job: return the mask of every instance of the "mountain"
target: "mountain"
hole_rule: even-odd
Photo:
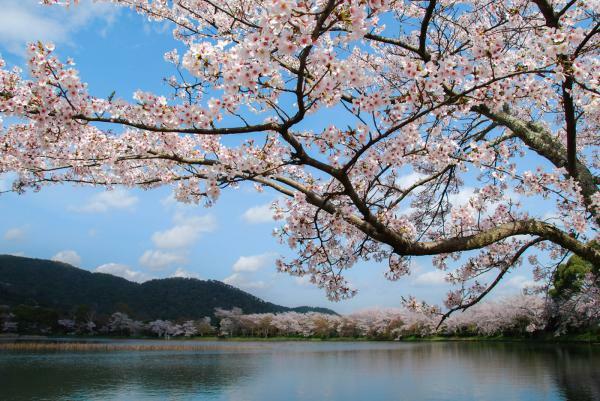
[[[53,309],[61,315],[67,315],[78,309],[94,310],[98,315],[109,315],[117,311],[124,312],[136,319],[142,320],[165,319],[173,320],[198,319],[207,316],[212,316],[216,307],[227,309],[238,307],[246,313],[260,313],[293,311],[304,312],[315,311],[323,313],[336,314],[332,310],[324,308],[313,308],[305,306],[290,308],[270,303],[237,288],[215,280],[201,280],[190,278],[171,278],[150,280],[141,284],[103,273],[94,273],[60,262],[5,255],[0,255],[0,305],[7,305],[13,307],[19,305],[33,305]]]

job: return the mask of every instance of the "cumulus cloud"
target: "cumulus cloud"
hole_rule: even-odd
[[[415,172],[414,171],[410,173],[402,176],[401,176],[396,179],[396,185],[402,189],[408,189],[409,187],[425,177],[425,175],[421,173]]]
[[[268,223],[274,221],[273,216],[273,212],[271,208],[271,203],[252,207],[246,210],[242,216],[242,219],[246,222],[252,224]]]
[[[63,250],[54,255],[51,259],[57,261],[69,264],[75,266],[80,266],[81,262],[81,257],[76,251],[72,250]]]
[[[454,194],[450,194],[448,197],[450,203],[455,207],[466,205],[469,201],[469,199],[475,195],[476,191],[474,187],[465,186],[460,189],[458,193]],[[503,193],[504,199],[509,199],[513,202],[520,200],[520,195],[512,190],[508,190]],[[496,203],[491,206],[486,214],[491,214],[496,208],[500,203]]]
[[[121,264],[115,263],[108,263],[97,267],[95,270],[96,272],[110,274],[116,276],[121,277],[130,281],[136,282],[140,283],[151,279],[153,278],[140,271],[132,270],[129,266]]]
[[[178,205],[178,203],[173,193],[170,193],[170,194],[160,200],[160,202],[164,207],[168,209],[175,205]]]
[[[8,229],[4,234],[3,239],[7,241],[20,241],[25,239],[27,231],[25,227],[15,227]]]
[[[86,213],[103,213],[112,210],[132,209],[136,205],[139,200],[136,196],[132,195],[124,189],[120,188],[117,188],[112,190],[108,190],[94,195],[89,199],[87,203],[79,207],[71,207],[70,209],[77,212]]]
[[[266,267],[272,265],[277,255],[276,253],[269,252],[261,254],[248,256],[243,256],[239,257],[232,267],[233,273],[223,280],[224,283],[247,290],[267,288],[269,284],[262,280],[253,278],[253,274]]]
[[[187,263],[187,258],[183,255],[176,253],[166,252],[158,250],[148,250],[140,257],[139,262],[142,266],[146,267],[152,270],[162,270],[175,264],[180,264]]]
[[[59,44],[71,44],[71,39],[74,34],[81,29],[96,21],[103,23],[106,28],[114,20],[119,8],[106,4],[95,3],[89,0],[83,1],[78,5],[67,9],[62,7],[49,7],[40,5],[38,1],[22,0],[3,0],[0,16],[0,42],[4,49],[14,54],[24,55],[26,43],[35,41],[52,42]]]
[[[420,274],[413,279],[413,284],[418,285],[430,286],[433,285],[442,285],[448,283],[445,281],[446,273],[439,270],[435,270]]]
[[[533,280],[526,277],[522,275],[519,275],[512,277],[505,281],[505,286],[515,289],[522,290],[526,288],[534,286],[538,284]]]
[[[189,215],[180,211],[175,214],[173,220],[174,226],[166,230],[155,232],[152,236],[152,241],[157,249],[151,250],[146,250],[139,260],[141,265],[152,270],[162,270],[178,264],[186,264],[188,260],[186,255],[188,252],[187,248],[196,242],[202,234],[214,231],[217,225],[216,220],[212,215],[199,216]]]
[[[304,275],[306,276],[295,277],[295,283],[301,286],[311,286],[313,285],[310,280],[311,280],[311,276],[309,275]]]
[[[475,188],[471,187],[464,187],[459,190],[459,192],[455,194],[450,194],[448,197],[449,202],[455,207],[459,207],[468,204],[469,200],[475,193]]]
[[[215,230],[217,225],[216,220],[213,215],[197,216],[193,216],[177,213],[174,218],[175,225],[168,230],[156,232],[152,235],[152,240],[156,247],[166,249],[172,249],[188,247],[198,240],[201,234],[211,232]]]
[[[262,280],[252,280],[247,276],[242,273],[234,273],[223,280],[224,284],[225,283],[239,288],[251,290],[252,289],[262,289],[268,287],[267,283]]]
[[[200,276],[196,273],[188,271],[182,268],[178,268],[173,274],[171,277],[180,278],[191,278],[200,279]]]
[[[232,268],[234,272],[255,272],[273,263],[277,255],[274,253],[270,252],[261,254],[249,256],[240,256],[234,264]]]

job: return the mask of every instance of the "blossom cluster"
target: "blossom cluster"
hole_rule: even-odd
[[[390,280],[409,274],[409,257],[434,254],[444,267],[448,258],[464,261],[448,278],[461,288],[449,294],[447,305],[459,306],[483,295],[492,283],[478,280],[483,273],[497,272],[500,276],[530,248],[554,250],[547,255],[557,262],[568,251],[600,259],[586,244],[595,238],[600,222],[598,135],[600,124],[600,92],[597,23],[598,1],[553,2],[554,13],[526,0],[457,3],[378,0],[237,0],[218,3],[208,0],[111,0],[154,20],[170,24],[180,48],[168,50],[163,57],[179,72],[166,80],[174,92],[170,95],[137,91],[133,103],[119,98],[95,96],[70,60],[60,61],[52,44],[30,44],[27,74],[0,61],[0,114],[14,121],[0,131],[0,172],[16,171],[15,192],[56,182],[149,187],[171,185],[178,201],[215,203],[222,189],[250,181],[259,190],[269,188],[285,196],[276,208],[284,223],[275,234],[297,252],[297,257],[279,262],[279,269],[294,275],[307,275],[334,300],[352,296],[357,291],[344,279],[344,271],[362,260],[388,261]],[[76,1],[44,0],[46,4],[76,5]]]

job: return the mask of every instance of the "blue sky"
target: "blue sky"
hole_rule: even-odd
[[[348,278],[359,291],[354,299],[337,303],[328,302],[322,291],[299,279],[275,271],[274,260],[278,254],[290,254],[289,250],[270,234],[278,224],[269,218],[268,206],[276,194],[266,192],[260,195],[248,187],[225,191],[216,206],[209,208],[178,204],[171,198],[169,187],[148,191],[118,189],[109,193],[97,188],[64,185],[44,188],[40,193],[0,194],[0,252],[42,258],[63,260],[85,269],[109,272],[137,281],[177,275],[222,280],[272,302],[290,306],[302,305],[325,306],[344,312],[375,306],[399,306],[401,296],[413,295],[431,302],[440,302],[447,287],[442,278],[444,273],[433,270],[429,258],[417,259],[415,273],[395,284],[384,279],[385,264],[360,263],[348,272]],[[153,23],[130,11],[109,5],[86,2],[69,10],[58,7],[42,7],[34,0],[0,0],[0,52],[9,65],[24,66],[25,43],[38,40],[55,42],[60,57],[72,57],[93,94],[107,97],[114,89],[119,97],[130,99],[133,92],[139,89],[156,93],[169,93],[161,78],[174,74],[172,67],[163,61],[163,53],[177,46],[171,35],[169,26]],[[496,294],[518,291],[531,278],[525,265],[509,277]],[[0,191],[9,189],[10,176],[0,177]]]

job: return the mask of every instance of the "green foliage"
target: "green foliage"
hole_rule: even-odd
[[[12,311],[14,318],[18,325],[18,332],[21,333],[42,333],[40,334],[50,333],[55,330],[57,326],[58,314],[55,310],[48,308],[44,308],[36,306],[22,305],[17,305]]]
[[[87,321],[92,317],[96,320],[105,320],[108,316],[117,311],[125,312],[131,317],[138,320],[166,319],[176,321],[198,319],[213,315],[215,306],[227,309],[239,307],[246,313],[272,313],[290,311],[314,311],[335,314],[329,309],[304,307],[290,308],[264,301],[246,292],[218,281],[181,278],[173,278],[153,280],[140,284],[104,273],[94,273],[74,267],[65,263],[4,255],[0,255],[0,304],[9,306],[26,305],[53,309],[61,316],[67,316],[79,322]]]
[[[559,265],[555,273],[553,280],[553,285],[550,291],[550,294],[554,300],[559,300],[568,298],[574,294],[580,292],[582,283],[584,278],[588,273],[592,272],[597,275],[600,273],[600,266],[596,266],[576,255],[572,255],[566,263]],[[592,245],[595,249],[600,249],[600,244],[595,241]]]

